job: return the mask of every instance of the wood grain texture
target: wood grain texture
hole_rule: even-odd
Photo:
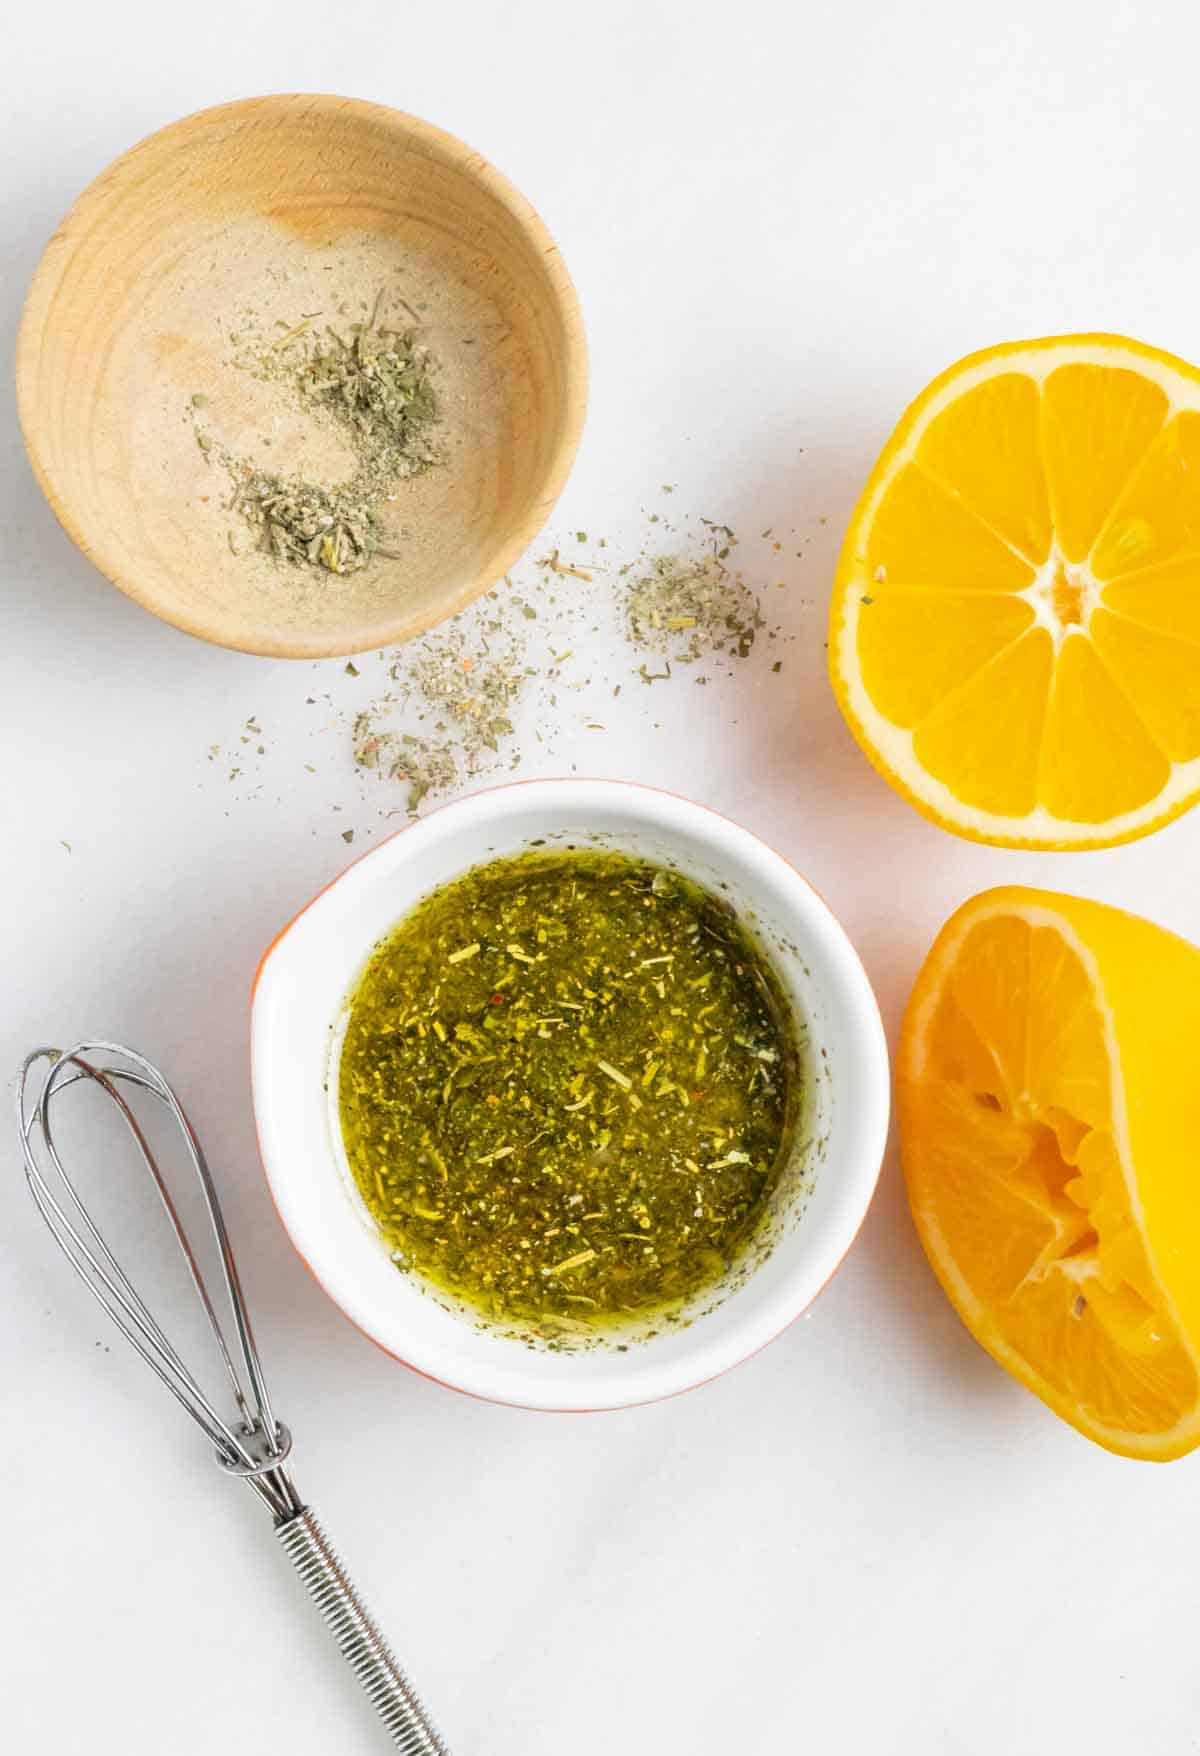
[[[104,574],[136,601],[187,632],[233,648],[272,656],[323,657],[405,640],[457,612],[510,568],[541,528],[566,479],[581,435],[586,399],[586,350],[576,294],[555,245],[530,205],[477,153],[431,125],[381,106],[330,96],[285,95],[238,101],[169,125],[118,159],[80,197],[47,247],[28,295],[17,349],[18,398],[26,443],[37,477],[64,528]],[[348,450],[281,392],[233,366],[231,336],[248,307],[264,321],[286,322],[316,308],[357,315],[386,281],[418,308],[440,367],[437,384],[447,464],[401,485],[390,508],[398,554],[343,578],[271,562],[228,506],[230,478],[197,444],[190,398],[205,395],[205,423],[220,447],[283,474],[302,469],[315,480],[338,480],[352,465]]]

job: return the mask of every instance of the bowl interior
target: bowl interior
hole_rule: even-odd
[[[680,799],[616,783],[545,782],[496,790],[448,807],[363,858],[293,922],[265,959],[253,1004],[254,1098],[264,1162],[284,1224],[319,1280],[357,1324],[387,1349],[431,1376],[482,1395],[534,1407],[591,1409],[640,1402],[696,1384],[754,1351],[801,1311],[833,1272],[856,1232],[876,1181],[887,1121],[887,1055],[873,998],[855,954],[823,904],[783,860],[734,825]],[[685,1324],[648,1323],[640,1337],[623,1332],[576,1347],[546,1346],[490,1327],[395,1267],[350,1178],[336,1118],[336,1063],[348,989],[379,938],[428,891],[489,857],[516,852],[534,843],[607,847],[669,864],[728,896],[758,935],[808,1036],[809,1100],[763,1241],[720,1290],[694,1305]]]
[[[563,264],[532,208],[476,154],[438,129],[383,107],[333,98],[285,96],[226,105],[171,125],[122,157],[83,194],[46,251],[28,300],[17,362],[22,419],[34,467],[67,530],[110,578],[145,606],[191,632],[245,650],[301,657],[356,650],[407,637],[453,613],[510,567],[541,526],[566,477],[582,425],[585,366],[577,303]],[[274,384],[235,364],[305,321],[342,332],[372,310],[381,291],[411,307],[435,356],[445,465],[401,484],[385,511],[386,543],[396,554],[343,577],[271,561],[229,502],[232,481],[217,459],[225,452],[275,473],[335,484],[353,471],[351,451]]]

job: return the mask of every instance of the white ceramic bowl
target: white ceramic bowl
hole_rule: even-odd
[[[636,1405],[696,1386],[754,1353],[803,1311],[833,1274],[857,1233],[876,1185],[887,1130],[889,1091],[887,1050],[875,998],[855,951],[828,908],[793,867],[750,833],[705,807],[631,782],[565,779],[526,782],[476,794],[439,810],[362,857],[291,922],[270,947],[258,972],[252,1011],[253,1094],[262,1155],[273,1198],[296,1248],[324,1289],[360,1329],[404,1363],[446,1384],[488,1399],[539,1409],[582,1410]],[[332,1097],[348,991],[379,938],[431,890],[490,857],[517,853],[534,842],[609,847],[673,866],[727,897],[756,931],[810,1040],[811,1101],[767,1231],[771,1247],[683,1326],[667,1327],[640,1341],[623,1336],[579,1351],[554,1351],[511,1338],[452,1308],[394,1265],[349,1175]]]

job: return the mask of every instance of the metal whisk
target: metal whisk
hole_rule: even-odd
[[[17,1109],[28,1183],[40,1213],[78,1275],[128,1340],[209,1438],[221,1469],[244,1480],[271,1512],[276,1535],[399,1750],[410,1756],[449,1756],[449,1752],[353,1586],[312,1511],[301,1500],[285,1465],[293,1443],[289,1429],[273,1413],[219,1200],[201,1145],[172,1088],[152,1064],[130,1049],[108,1042],[83,1042],[68,1050],[38,1049],[24,1061],[18,1082]],[[230,1421],[218,1412],[110,1250],[61,1161],[50,1114],[66,1088],[87,1082],[111,1098],[157,1191],[217,1346],[237,1411]],[[145,1096],[153,1099],[173,1117],[200,1188],[221,1266],[224,1299],[213,1297],[136,1108]],[[231,1336],[217,1313],[217,1302],[226,1304],[233,1323]]]

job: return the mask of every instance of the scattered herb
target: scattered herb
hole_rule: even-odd
[[[433,634],[378,658],[386,667],[386,679],[367,703],[349,701],[343,714],[331,692],[305,696],[308,705],[330,704],[344,729],[352,728],[351,752],[361,774],[405,789],[399,802],[380,796],[380,815],[394,816],[397,802],[415,814],[427,800],[499,770],[515,770],[530,756],[515,742],[521,722],[540,759],[558,752],[568,722],[595,736],[618,730],[631,696],[626,685],[621,710],[599,706],[622,698],[623,684],[587,675],[589,653],[611,601],[633,652],[634,679],[653,686],[680,676],[703,688],[733,674],[754,646],[796,639],[762,617],[752,589],[719,556],[738,545],[731,526],[703,519],[703,538],[689,515],[679,515],[678,553],[656,559],[643,552],[623,562],[603,556],[594,566],[601,583],[589,591],[560,583],[561,576],[592,583],[592,574],[564,563],[555,548],[529,571],[495,588]],[[338,662],[339,677],[379,676],[374,659]],[[371,540],[370,528],[342,536],[339,551]],[[762,664],[777,676],[784,664],[773,651]],[[306,333],[291,340],[283,354],[309,345]],[[591,537],[594,555],[609,548],[607,538]],[[578,695],[578,712],[563,712]]]
[[[592,572],[561,561],[559,549],[554,549],[549,556],[543,558],[539,565],[558,575],[575,578],[588,583],[592,582],[593,576]]]
[[[740,658],[748,657],[763,621],[757,599],[740,577],[729,572],[723,560],[727,547],[696,559],[662,555],[625,581],[624,594],[628,636],[634,644],[668,654],[675,663],[693,663],[711,653],[729,653]]]
[[[493,615],[458,620],[399,653],[390,665],[390,678],[399,688],[357,715],[352,735],[356,764],[408,784],[408,810],[413,814],[426,795],[456,785],[461,776],[477,773],[486,755],[496,755],[515,730],[512,714],[528,675],[517,638]],[[431,731],[419,733],[392,729],[393,714],[398,702],[416,710],[417,724],[431,724]]]

